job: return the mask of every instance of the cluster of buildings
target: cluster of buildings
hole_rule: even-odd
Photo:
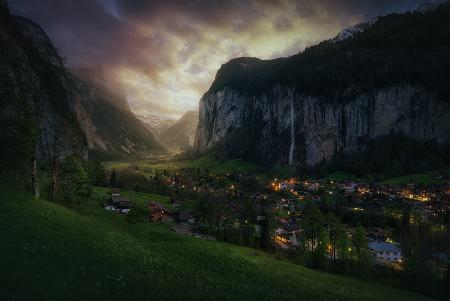
[[[283,249],[296,248],[301,244],[301,229],[297,222],[301,217],[302,211],[301,200],[312,200],[320,201],[320,196],[324,193],[333,193],[340,191],[353,204],[348,209],[356,213],[365,211],[366,207],[379,209],[386,214],[386,208],[410,208],[412,212],[423,220],[430,220],[443,212],[450,210],[450,187],[449,183],[442,185],[418,186],[411,183],[406,185],[398,186],[371,184],[348,181],[335,182],[326,180],[320,181],[307,180],[301,181],[294,179],[281,180],[273,179],[268,186],[275,192],[286,192],[292,194],[292,198],[281,198],[276,204],[275,210],[283,210],[287,217],[278,219],[278,226],[274,235],[274,242]],[[369,235],[368,249],[374,260],[379,263],[401,263],[403,259],[400,245],[383,235]]]
[[[111,195],[107,201],[101,204],[102,207],[107,210],[126,214],[130,212],[130,207],[131,203],[128,198],[121,196],[118,191],[112,191]],[[150,222],[154,222],[159,221],[170,218],[170,211],[163,205],[157,202],[149,201],[147,204],[148,214],[148,218]]]

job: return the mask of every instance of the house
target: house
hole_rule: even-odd
[[[377,261],[382,262],[400,262],[402,261],[402,257],[400,248],[399,248],[398,244],[387,242],[372,241],[368,245],[370,252]]]
[[[278,189],[281,190],[291,190],[295,188],[293,187],[295,187],[293,183],[288,181],[283,181],[278,184]]]
[[[347,193],[350,193],[355,191],[357,186],[357,184],[353,182],[345,182],[341,184],[341,188]]]
[[[149,221],[153,222],[158,221],[160,221],[165,218],[169,217],[169,212],[162,204],[155,202],[150,202],[148,203],[149,215]]]
[[[122,213],[128,213],[130,210],[130,202],[127,198],[123,197],[122,198],[118,192],[112,192],[111,196],[107,202],[101,205],[107,210],[114,211],[116,211]]]
[[[276,229],[274,239],[282,248],[297,247],[299,244],[297,237],[298,231],[299,233],[299,228],[297,224],[292,222],[290,223],[283,219],[280,219],[280,223],[279,228]]]
[[[279,245],[283,248],[295,247],[299,245],[296,232],[283,232],[279,233],[274,236],[274,240],[279,243]]]

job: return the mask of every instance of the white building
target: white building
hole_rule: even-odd
[[[401,251],[398,245],[393,243],[381,242],[372,241],[368,245],[371,253],[377,261],[386,262],[401,262],[402,258]]]

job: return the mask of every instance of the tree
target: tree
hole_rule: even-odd
[[[352,241],[353,245],[353,251],[354,257],[357,262],[357,266],[359,267],[359,272],[364,273],[369,263],[369,254],[368,245],[367,232],[365,228],[360,225],[355,228]]]
[[[82,159],[74,156],[67,156],[62,165],[62,170],[60,180],[60,188],[61,188],[58,192],[58,197],[61,201],[68,202],[76,202],[81,205],[83,202],[87,201],[92,191],[89,178],[85,164]]]
[[[62,122],[55,114],[45,117],[40,117],[45,122],[46,126],[41,128],[39,136],[41,137],[42,151],[48,166],[49,181],[50,185],[49,196],[50,200],[54,200],[57,190],[57,180],[59,176],[61,159],[64,155],[64,148],[70,133],[64,132],[61,126]]]
[[[338,235],[338,227],[340,226],[340,222],[339,218],[335,216],[332,212],[330,212],[326,214],[326,222],[330,245],[329,251],[331,252],[331,259],[333,263],[335,262],[336,258],[336,246]]]
[[[118,183],[117,174],[115,169],[113,169],[111,175],[110,174],[109,185],[112,187],[117,187]]]
[[[336,251],[338,255],[339,260],[343,265],[349,259],[350,259],[351,254],[353,251],[351,242],[347,233],[345,230],[344,226],[342,223],[338,223],[336,227]]]
[[[106,171],[104,167],[100,161],[98,160],[93,160],[89,162],[89,174],[92,185],[103,186],[106,184]]]
[[[302,224],[303,232],[305,239],[306,243],[304,247],[309,253],[313,266],[319,267],[323,266],[325,258],[327,238],[327,234],[324,227],[325,223],[325,219],[322,213],[316,206],[311,206],[306,209],[304,219],[303,217]]]

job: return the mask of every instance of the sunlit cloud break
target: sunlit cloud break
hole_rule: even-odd
[[[378,15],[408,9],[418,4],[418,0],[358,1],[354,0],[340,1],[323,0],[313,1],[258,1],[254,0],[240,1],[181,1],[69,0],[51,1],[15,0],[10,3],[13,13],[31,18],[41,25],[73,68],[100,66],[109,82],[124,91],[132,110],[139,114],[153,113],[177,118],[185,111],[196,110],[199,99],[208,88],[221,65],[234,57],[249,56],[267,59],[294,54],[322,40],[332,37],[344,28]]]

